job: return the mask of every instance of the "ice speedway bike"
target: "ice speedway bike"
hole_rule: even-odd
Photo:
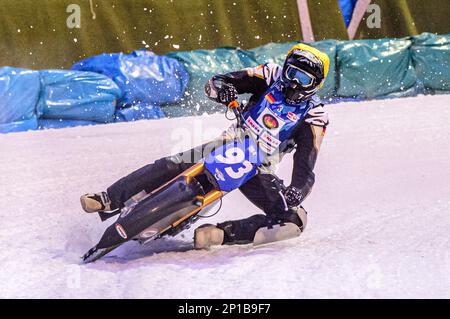
[[[140,196],[140,198],[125,206],[120,212],[117,220],[106,229],[99,242],[82,257],[84,263],[89,263],[97,260],[127,241],[138,240],[142,245],[165,236],[174,236],[189,227],[216,204],[225,195],[241,186],[256,174],[259,166],[263,164],[266,152],[262,151],[258,141],[263,135],[265,139],[272,139],[267,130],[262,129],[263,125],[269,129],[278,127],[280,123],[289,123],[294,126],[310,109],[306,106],[300,109],[301,113],[297,115],[291,112],[282,113],[283,106],[281,102],[277,104],[269,92],[269,103],[263,98],[265,103],[259,118],[264,123],[259,125],[247,112],[242,112],[242,105],[235,101],[231,102],[228,108],[233,110],[237,124],[245,133],[243,138],[235,138],[216,148],[201,160],[171,180],[151,192]],[[102,220],[110,218],[106,213],[99,213]]]

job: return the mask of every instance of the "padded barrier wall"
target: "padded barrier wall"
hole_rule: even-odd
[[[318,93],[325,103],[343,99],[355,99],[388,98],[411,96],[421,93],[441,93],[450,92],[450,34],[442,35],[424,33],[418,36],[394,39],[361,40],[347,41],[327,40],[311,43],[311,45],[327,53],[330,58],[330,71],[324,86]],[[170,53],[169,56],[180,60],[189,72],[191,80],[182,103],[162,107],[167,116],[181,116],[215,112],[224,108],[208,100],[204,95],[203,88],[205,83],[213,74],[224,73],[268,62],[282,64],[287,52],[296,42],[271,43],[246,51],[230,48],[224,48],[213,50],[199,50],[183,52]]]
[[[91,72],[50,70],[44,71],[35,71],[5,67],[0,70],[0,132],[8,132],[50,127],[62,127],[120,121],[132,121],[142,119],[193,115],[223,111],[223,107],[207,99],[203,94],[204,85],[211,76],[218,73],[225,73],[268,62],[272,62],[282,64],[286,53],[295,42],[271,43],[249,50],[242,50],[238,48],[220,48],[212,50],[199,50],[171,53],[166,56],[171,60],[177,59],[186,70],[180,70],[182,75],[175,78],[173,89],[176,103],[164,99],[143,101],[137,103],[114,106],[116,102],[124,99],[124,91],[108,76]],[[420,35],[398,39],[361,40],[349,41],[325,40],[310,44],[328,53],[331,61],[330,70],[325,86],[317,93],[326,103],[341,99],[362,99],[410,96],[422,93],[432,94],[441,93],[450,93],[450,34],[442,35],[424,33]],[[95,114],[89,111],[93,103],[83,104],[83,97],[73,92],[85,86],[87,90],[87,96],[96,96],[91,102],[99,103],[100,107],[95,107]],[[163,71],[156,76],[165,76]],[[169,78],[174,75],[165,72]]]

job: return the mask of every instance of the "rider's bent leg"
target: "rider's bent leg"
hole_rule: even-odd
[[[133,196],[144,190],[148,193],[175,177],[193,164],[179,163],[174,162],[171,157],[165,157],[143,167],[120,179],[107,189],[107,193],[111,201],[111,206],[117,208],[123,208],[124,204]]]
[[[122,209],[130,198],[143,191],[150,192],[167,182],[202,159],[206,155],[219,145],[223,144],[223,138],[220,137],[212,141],[189,150],[172,156],[162,158],[135,171],[119,180],[109,187],[106,192],[91,194],[86,194],[81,197],[81,205],[85,211],[91,213],[95,212],[114,211]]]
[[[282,192],[284,187],[282,181],[275,176],[270,174],[258,174],[241,187],[241,191],[252,203],[265,212],[265,215],[259,214],[240,220],[228,221],[214,225],[204,225],[196,229],[194,239],[196,248],[199,249],[207,248],[214,245],[231,244],[247,244],[249,243],[260,244],[287,239],[299,236],[306,226],[307,214],[303,207],[288,209]]]
[[[137,170],[126,176],[120,179],[108,188],[106,192],[93,193],[82,195],[80,199],[83,210],[89,213],[100,212],[116,212],[123,208],[129,199],[142,191],[150,192],[176,176],[183,171],[187,165],[175,163],[171,158],[162,158]]]

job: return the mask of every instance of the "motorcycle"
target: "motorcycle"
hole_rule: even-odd
[[[264,155],[250,134],[246,134],[242,139],[236,138],[215,149],[200,161],[171,180],[149,193],[141,194],[126,205],[115,222],[106,229],[99,242],[82,257],[84,263],[94,262],[129,240],[136,240],[143,245],[164,236],[173,236],[188,228],[200,218],[200,212],[205,213],[213,207],[223,196],[244,184],[257,173],[257,168],[264,162]],[[232,101],[228,107],[234,112],[238,126],[245,131],[250,130],[241,112],[241,105],[236,101]],[[109,218],[105,213],[100,213],[102,220]]]

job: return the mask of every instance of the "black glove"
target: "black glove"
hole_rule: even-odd
[[[238,93],[236,89],[233,85],[224,83],[217,91],[218,95],[218,100],[219,102],[228,106],[230,102],[235,101],[238,97]]]
[[[303,199],[303,195],[301,190],[296,187],[291,185],[292,186],[287,187],[284,193],[284,196],[287,204],[289,208],[298,207],[301,203]]]

